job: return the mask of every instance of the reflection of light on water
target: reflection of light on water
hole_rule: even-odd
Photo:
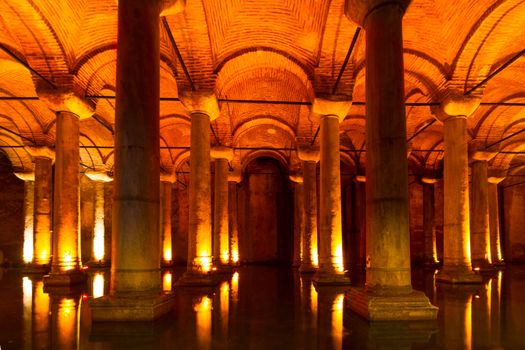
[[[339,293],[336,297],[333,303],[332,312],[332,329],[333,349],[342,349],[343,331],[343,309],[344,295]]]
[[[201,348],[209,348],[211,345],[212,316],[212,303],[210,298],[204,295],[200,300],[194,307],[194,311],[196,312],[196,317],[197,339],[199,344]]]
[[[35,281],[33,308],[33,315],[34,319],[32,332],[33,336],[33,349],[43,349],[48,348],[49,314],[50,309],[49,294],[44,293],[43,281]]]
[[[104,277],[103,273],[97,273],[94,275],[93,282],[93,298],[98,298],[104,296]]]
[[[163,289],[162,287],[163,292],[170,292],[172,289],[172,273],[168,271],[166,271],[163,276]]]

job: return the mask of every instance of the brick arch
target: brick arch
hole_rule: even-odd
[[[257,128],[272,128],[276,130],[275,136],[279,130],[282,136],[281,142],[282,141],[289,144],[294,144],[296,135],[293,129],[286,123],[276,118],[269,116],[259,116],[245,122],[235,129],[233,135],[233,143],[234,147],[239,145],[246,134],[252,131]]]
[[[276,160],[284,171],[289,172],[290,168],[290,163],[288,158],[282,151],[272,150],[253,150],[255,151],[250,151],[243,155],[242,154],[240,159],[241,163],[241,172],[244,173],[245,169],[250,163],[258,158],[265,157],[271,158]]]
[[[28,152],[25,150],[23,142],[9,134],[0,131],[0,145],[5,146],[5,147],[0,148],[0,152],[3,152],[7,157],[11,163],[12,167],[15,172],[26,172],[33,171],[33,164],[32,159]]]

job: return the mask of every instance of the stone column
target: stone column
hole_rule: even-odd
[[[229,239],[229,232],[228,201],[229,197],[228,172],[229,161],[233,160],[233,150],[227,147],[217,146],[212,148],[211,153],[211,157],[215,159],[214,194],[214,214],[213,237],[213,265],[217,267],[220,271],[228,272],[231,260],[230,244]]]
[[[34,244],[33,240],[34,232],[34,186],[35,174],[32,172],[14,172],[15,176],[24,181],[24,229],[23,252],[23,262],[26,264],[30,264],[33,260],[33,256]]]
[[[172,210],[172,188],[173,180],[171,175],[161,174],[160,193],[160,224],[161,256],[161,265],[166,267],[173,265],[172,228],[172,222],[171,218]]]
[[[445,148],[444,163],[444,208],[444,239],[443,266],[436,277],[437,281],[452,283],[480,283],[482,280],[480,276],[473,273],[471,264],[470,245],[469,181],[467,133],[467,117],[471,115],[479,105],[479,99],[468,99],[458,95],[449,95],[442,104],[442,113],[437,116],[444,124],[444,144]]]
[[[366,202],[367,268],[365,289],[352,289],[348,295],[350,309],[371,320],[392,320],[435,319],[437,315],[437,308],[433,307],[423,293],[412,290],[410,266],[410,244],[408,210],[408,171],[404,79],[402,25],[402,17],[410,1],[401,0],[393,1],[376,0],[372,1],[348,0],[346,4],[346,14],[365,29],[366,37],[366,149]]]
[[[95,191],[94,220],[93,230],[92,255],[88,265],[95,267],[103,267],[108,266],[108,260],[106,256],[107,252],[105,250],[106,243],[105,224],[105,207],[104,194],[105,183],[113,181],[113,178],[109,176],[106,172],[88,170],[84,173],[90,180],[94,182]]]
[[[301,263],[302,252],[301,251],[302,237],[304,233],[304,198],[303,179],[302,175],[294,174],[290,175],[290,179],[293,183],[294,195],[294,228],[293,251],[293,258],[292,267],[300,267]]]
[[[302,239],[302,255],[301,264],[299,270],[302,273],[312,273],[316,271],[318,266],[318,241],[317,210],[317,187],[316,164],[319,159],[319,150],[316,148],[298,146],[298,156],[302,163],[303,180],[304,228]]]
[[[115,182],[114,186],[111,283],[109,295],[91,301],[92,317],[94,321],[151,321],[172,310],[172,299],[169,295],[161,294],[159,209],[160,175],[159,111],[160,85],[160,41],[159,37],[161,6],[169,3],[158,1],[127,0],[118,2],[118,34],[115,125]]]
[[[354,210],[355,212],[354,216],[358,218],[358,231],[357,245],[356,249],[355,249],[358,253],[354,260],[356,261],[356,267],[360,273],[364,273],[366,266],[366,176],[362,175],[357,175],[355,179],[355,201],[356,205]]]
[[[343,285],[349,283],[349,278],[344,275],[342,231],[341,192],[340,169],[340,156],[339,123],[345,118],[352,103],[347,96],[332,95],[322,99],[316,98],[313,105],[313,112],[320,116],[320,177],[319,240],[319,268],[312,280],[318,285]]]
[[[236,171],[234,170],[228,174],[229,198],[228,202],[229,208],[229,226],[230,242],[231,264],[235,266],[239,265],[240,260],[239,253],[238,231],[237,212],[237,184],[241,182],[241,176],[240,171]]]
[[[35,272],[46,272],[51,261],[51,251],[52,197],[52,192],[53,188],[52,177],[53,174],[52,165],[55,158],[55,154],[53,150],[46,146],[36,147],[30,147],[26,148],[34,160],[35,166],[34,205],[33,240],[33,258],[31,266],[31,270]]]
[[[434,197],[434,186],[439,179],[428,177],[421,178],[423,193],[423,224],[424,246],[424,266],[435,268],[438,265],[436,239],[435,218]]]
[[[216,119],[219,115],[219,110],[217,100],[213,94],[206,92],[193,92],[182,95],[182,101],[190,113],[191,119],[191,142],[190,165],[189,206],[188,264],[186,273],[177,281],[177,285],[210,285],[215,284],[209,273],[212,268],[211,184],[210,161],[210,121]]]
[[[490,235],[491,253],[492,263],[495,265],[504,265],[501,246],[500,230],[499,213],[499,207],[498,184],[505,179],[503,177],[488,177],[488,185],[489,207],[489,221]]]
[[[472,207],[470,219],[471,219],[471,242],[472,264],[475,269],[486,270],[492,269],[491,255],[489,219],[489,206],[488,183],[488,166],[487,161],[492,158],[495,154],[486,152],[476,152],[471,155],[473,161],[471,165],[472,173]]]

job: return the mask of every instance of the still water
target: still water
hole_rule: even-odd
[[[20,270],[0,270],[0,346],[2,350],[15,349],[286,349],[525,349],[525,266],[509,266],[486,276],[483,284],[474,286],[455,286],[434,283],[434,271],[413,270],[414,288],[425,291],[433,304],[439,307],[438,321],[432,322],[405,322],[369,323],[352,314],[345,306],[344,288],[314,288],[309,275],[302,276],[292,269],[272,267],[240,267],[234,274],[225,276],[222,282],[214,288],[172,288],[184,269],[164,270],[162,277],[163,291],[174,293],[175,302],[174,311],[155,323],[91,323],[88,299],[104,295],[108,290],[108,271],[88,271],[89,281],[85,289],[44,291],[41,277],[24,275]]]

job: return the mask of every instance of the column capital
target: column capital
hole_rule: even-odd
[[[35,173],[33,172],[14,172],[14,175],[21,180],[25,182],[30,181],[35,181]]]
[[[296,173],[292,174],[290,174],[289,177],[290,181],[291,181],[298,184],[302,184],[303,182],[303,178],[302,174]]]
[[[297,154],[298,158],[302,161],[307,161],[318,162],[320,158],[319,146],[299,145],[297,145]]]
[[[55,159],[55,151],[51,148],[47,146],[25,146],[26,151],[34,158],[47,158],[52,160],[53,162]]]
[[[57,89],[37,88],[37,93],[40,100],[46,104],[49,108],[55,112],[68,112],[77,115],[81,119],[86,119],[91,117],[95,111],[91,104],[69,89],[62,89],[64,88]]]
[[[212,158],[217,159],[225,159],[229,161],[232,161],[234,155],[233,150],[231,147],[221,146],[213,146],[210,151],[210,154]]]
[[[206,114],[210,119],[211,122],[219,117],[220,112],[217,99],[215,95],[212,91],[206,91],[186,91],[181,94],[180,97],[181,102],[188,111],[190,115],[195,114]]]
[[[234,167],[234,170],[229,172],[228,175],[228,182],[240,183],[242,180],[242,175],[240,169],[235,169]]]
[[[174,173],[167,172],[165,171],[161,171],[160,174],[160,180],[161,182],[172,183],[172,184],[176,182],[176,178]]]
[[[355,181],[358,182],[362,183],[366,183],[366,175],[356,175],[355,177]]]
[[[104,182],[104,183],[113,181],[113,179],[107,172],[103,171],[90,170],[86,170],[84,174],[92,181],[97,182]]]
[[[432,185],[436,184],[440,179],[434,177],[424,176],[422,178],[421,176],[421,181],[423,184],[427,184]]]
[[[489,161],[497,155],[497,152],[479,151],[470,151],[469,154],[469,161],[473,163],[474,162],[483,161],[487,162]]]
[[[330,116],[339,118],[338,119],[340,123],[345,119],[352,104],[351,96],[345,95],[326,95],[315,98],[312,107],[312,112],[317,115],[321,117],[328,117]]]
[[[161,6],[161,11],[160,16],[165,16],[177,14],[183,12],[185,8],[186,2],[186,0],[160,0]]]
[[[443,113],[437,113],[436,118],[443,122],[449,119],[455,117],[460,117],[467,118],[473,114],[479,106],[481,101],[481,97],[467,97],[457,93],[448,93],[448,96],[441,102],[440,111]]]
[[[361,26],[364,26],[367,16],[373,11],[385,5],[390,5],[394,4],[398,5],[403,12],[404,12],[409,5],[412,0],[346,0],[344,8],[345,14],[348,18]]]
[[[504,180],[505,178],[505,176],[495,177],[497,176],[489,176],[488,178],[488,182],[494,184],[498,184]]]

